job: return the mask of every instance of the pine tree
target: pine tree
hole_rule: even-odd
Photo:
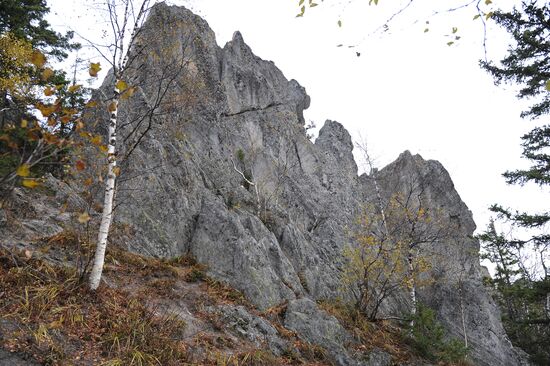
[[[497,233],[493,222],[480,238],[484,243],[487,258],[496,265],[497,270],[493,282],[498,290],[504,313],[504,324],[513,343],[521,347],[531,355],[532,361],[539,364],[550,364],[550,274],[547,268],[549,259],[550,237],[546,230],[550,219],[550,211],[535,213],[514,211],[494,204],[491,209],[500,219],[505,221],[513,228],[529,232],[528,238],[507,237]],[[548,4],[531,0],[522,3],[520,8],[515,8],[510,12],[495,12],[493,19],[511,35],[514,42],[509,48],[508,53],[497,66],[491,62],[481,62],[481,67],[493,76],[496,84],[507,83],[520,85],[517,98],[533,100],[533,104],[520,115],[524,118],[534,119],[550,114],[550,8]],[[522,137],[523,157],[530,162],[530,168],[508,171],[503,174],[508,184],[518,184],[522,186],[528,183],[534,183],[542,187],[550,186],[550,124],[536,127]],[[539,265],[539,269],[534,271],[529,268],[523,262],[521,252],[529,252]]]
[[[67,58],[67,51],[80,47],[75,43],[70,43],[74,33],[68,32],[63,35],[53,30],[44,17],[50,12],[45,0],[0,0],[0,34],[9,33],[19,38],[29,42],[34,48],[59,59]]]
[[[44,17],[50,12],[45,0],[0,0],[0,35],[6,39],[13,39],[24,44],[29,44],[33,50],[45,56],[44,60],[50,59],[63,60],[68,56],[68,52],[78,49],[80,45],[71,41],[74,32],[62,34],[55,31]],[[19,67],[17,76],[24,79],[31,79],[34,84],[42,86],[53,83],[57,85],[69,85],[65,72],[51,69],[52,74],[47,78],[40,74],[43,70],[39,68],[28,68]],[[9,104],[16,104],[23,110],[35,101],[8,93],[10,91],[2,87],[0,91],[0,105],[3,109]],[[6,58],[1,58],[0,63],[4,70]],[[33,97],[38,98],[38,94]]]
[[[45,18],[49,11],[45,0],[0,0],[0,158],[0,195],[5,198],[17,182],[31,189],[39,184],[39,179],[45,172],[62,173],[62,166],[66,163],[70,135],[80,114],[84,101],[86,89],[69,81],[64,71],[54,68],[50,61],[66,58],[68,52],[79,47],[77,43],[71,43],[72,33],[61,34],[53,30]],[[42,119],[38,118],[38,111],[42,113]]]

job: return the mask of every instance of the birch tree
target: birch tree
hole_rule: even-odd
[[[395,211],[397,214],[387,218],[395,236],[405,243],[406,249],[406,260],[408,271],[407,282],[406,286],[408,290],[411,307],[410,311],[413,319],[417,312],[418,306],[417,294],[419,287],[426,285],[426,279],[422,278],[422,274],[427,272],[431,268],[429,248],[437,243],[451,239],[455,234],[453,225],[444,219],[444,215],[439,211],[428,206],[425,188],[421,182],[411,178],[406,184],[404,191],[393,196],[396,207]]]
[[[367,204],[358,218],[352,233],[353,244],[343,254],[349,259],[344,278],[344,282],[354,293],[359,308],[371,321],[380,320],[378,313],[383,302],[388,298],[402,292],[406,293],[410,303],[411,319],[416,315],[418,307],[417,295],[418,289],[430,283],[428,272],[431,268],[432,256],[429,247],[439,242],[450,239],[454,234],[454,227],[446,221],[441,213],[427,206],[425,189],[415,178],[410,178],[403,188],[398,189],[387,198],[380,188],[376,189],[374,204]],[[377,180],[372,174],[376,174],[376,170],[372,169],[370,178]]]
[[[93,264],[89,279],[90,288],[95,291],[100,284],[104,263],[108,237],[113,215],[113,208],[116,178],[118,174],[116,145],[117,141],[117,129],[119,105],[122,93],[129,87],[124,80],[125,72],[135,58],[130,58],[129,54],[147,14],[150,4],[150,0],[143,0],[138,9],[132,0],[107,0],[106,5],[110,23],[112,30],[113,42],[112,46],[108,47],[109,57],[98,45],[93,46],[111,66],[113,75],[113,82],[112,86],[113,94],[110,104],[108,105],[109,115],[107,146],[107,178],[105,182],[105,188],[104,201]]]
[[[133,0],[107,0],[106,5],[107,14],[112,31],[112,42],[106,46],[89,43],[111,67],[111,84],[112,96],[107,100],[109,115],[107,141],[107,168],[104,191],[104,199],[95,255],[89,279],[90,288],[94,290],[98,288],[101,279],[109,233],[113,217],[113,212],[116,207],[115,201],[117,181],[121,171],[121,162],[127,161],[148,133],[152,130],[154,121],[158,116],[168,114],[181,107],[189,97],[176,95],[182,88],[182,83],[186,85],[185,93],[195,93],[198,87],[192,73],[185,73],[190,60],[187,56],[188,47],[192,44],[192,35],[188,35],[189,39],[181,40],[165,47],[157,47],[158,34],[175,36],[175,28],[164,20],[160,29],[144,28],[144,23],[155,0],[143,0],[138,3]],[[135,93],[141,94],[140,104],[121,119],[120,110],[121,102],[128,100]],[[160,62],[154,69],[141,79],[139,70],[142,66],[143,56]],[[100,68],[99,63],[91,65],[90,74],[97,73]],[[118,135],[122,130],[124,134],[120,140]],[[117,152],[117,144],[124,149]]]

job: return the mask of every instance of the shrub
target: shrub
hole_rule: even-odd
[[[245,155],[243,150],[242,149],[238,149],[236,154],[238,159],[240,162],[244,162]]]
[[[198,268],[196,267],[191,269],[191,271],[187,274],[185,278],[187,282],[196,282],[205,280],[206,276],[202,268]]]
[[[449,363],[457,363],[464,362],[468,352],[468,350],[460,340],[446,337],[445,330],[441,324],[435,318],[435,312],[431,309],[419,303],[417,313],[409,319],[411,325],[407,329],[408,333],[407,338],[416,351],[423,357],[433,361],[441,361]]]

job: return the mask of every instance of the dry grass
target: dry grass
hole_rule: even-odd
[[[238,340],[226,334],[225,325],[211,313],[202,311],[206,306],[223,304],[244,305],[250,312],[260,315],[241,293],[222,283],[206,276],[205,267],[198,264],[189,256],[166,260],[145,257],[130,253],[111,245],[106,256],[105,275],[110,286],[103,285],[95,292],[89,291],[76,258],[88,258],[93,247],[77,233],[68,231],[40,241],[32,250],[19,251],[0,248],[0,331],[3,335],[0,346],[10,351],[23,353],[45,365],[208,365],[260,366],[265,365],[327,365],[325,351],[298,340],[295,333],[285,329],[280,323],[287,305],[282,305],[264,314],[286,339],[295,345],[296,351],[279,357],[244,340]],[[181,301],[181,288],[187,289],[186,298],[196,318],[204,321],[212,328],[191,338],[184,338],[185,323],[178,318],[157,307],[164,301]],[[66,266],[52,265],[51,257],[68,257],[73,253],[75,258],[65,262]]]
[[[257,366],[266,365],[331,365],[330,357],[325,349],[300,340],[296,334],[283,326],[287,303],[283,303],[262,313],[257,312],[240,292],[206,275],[206,268],[187,255],[167,260],[142,256],[128,252],[114,245],[108,247],[104,272],[108,287],[104,284],[95,292],[89,291],[82,271],[94,248],[80,232],[67,231],[49,238],[43,239],[34,247],[33,252],[11,252],[0,247],[0,331],[4,334],[0,346],[11,351],[24,353],[46,365],[207,365]],[[225,324],[215,314],[205,310],[209,306],[222,304],[243,305],[252,313],[267,319],[292,346],[280,358],[244,339],[228,335]],[[357,350],[366,350],[378,347],[392,354],[396,360],[411,360],[391,326],[373,325],[340,305],[324,303],[322,307],[340,319],[362,343]],[[184,336],[186,326],[179,317],[170,314],[170,304],[179,304],[183,301],[194,318],[208,325],[208,329],[192,336]],[[52,258],[64,258],[65,267],[50,264]],[[40,260],[41,255],[49,260]]]
[[[0,276],[3,280],[0,286],[0,305],[2,320],[13,325],[12,330],[4,335],[3,346],[12,351],[25,352],[46,365],[71,364],[75,361],[83,363],[114,365],[175,365],[184,364],[186,359],[186,348],[177,338],[184,328],[184,323],[173,317],[156,315],[136,299],[121,291],[104,287],[93,293],[80,282],[76,270],[66,267],[55,267],[39,259],[29,258],[23,253],[14,253],[0,248]]]
[[[216,300],[217,303],[229,303],[234,304],[245,305],[251,308],[253,307],[245,298],[241,292],[236,290],[225,284],[216,280],[206,277],[205,282],[207,286],[206,289],[207,295]]]
[[[392,355],[393,361],[398,364],[409,363],[418,359],[411,348],[406,345],[403,341],[401,328],[389,321],[371,322],[356,309],[352,306],[337,301],[333,302],[325,302],[319,303],[320,307],[337,318],[341,323],[355,338],[358,342],[357,351],[361,351],[368,352],[376,348],[384,351]]]
[[[233,354],[213,353],[209,355],[206,362],[218,366],[262,366],[285,365],[289,365],[282,360],[283,359],[274,356],[271,352],[264,350],[255,350],[247,352],[241,352]]]
[[[358,342],[356,347],[356,351],[367,353],[374,349],[380,349],[390,354],[394,364],[423,364],[427,363],[409,343],[404,336],[403,329],[394,322],[390,321],[385,321],[371,322],[354,307],[337,301],[333,302],[325,302],[319,303],[320,307],[337,318],[346,329],[352,334]],[[454,364],[441,361],[437,365],[458,366],[469,366],[468,362],[462,362]]]

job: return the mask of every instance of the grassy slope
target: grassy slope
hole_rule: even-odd
[[[293,333],[283,328],[279,322],[280,311],[273,310],[261,315],[248,304],[240,293],[204,275],[203,268],[187,258],[179,258],[169,261],[143,257],[115,248],[109,249],[105,274],[106,283],[96,293],[90,292],[75,266],[54,265],[64,255],[75,255],[80,250],[86,250],[73,233],[63,233],[41,241],[27,250],[0,248],[0,344],[3,349],[22,354],[43,364],[62,365],[260,365],[315,365],[330,364],[323,351],[299,341]],[[244,305],[252,313],[270,318],[278,330],[301,351],[278,357],[247,340],[234,337],[225,328],[223,323],[213,314],[204,310],[208,306],[222,304]],[[189,317],[184,317],[173,309],[183,306],[192,313],[193,326],[187,323]]]
[[[245,300],[242,294],[206,276],[203,268],[188,257],[163,260],[140,256],[118,248],[115,243],[124,243],[124,228],[114,228],[107,254],[103,284],[95,294],[87,289],[84,273],[93,249],[86,225],[71,225],[75,230],[65,230],[53,236],[42,237],[34,226],[38,219],[47,224],[49,215],[64,211],[66,206],[59,203],[55,193],[26,192],[11,209],[4,207],[8,220],[5,236],[0,241],[0,348],[47,365],[332,365],[326,351],[302,341],[292,332],[282,326],[286,304],[261,313]],[[334,303],[326,302],[319,304],[328,312],[336,316],[358,341],[352,348],[362,353],[376,347],[390,353],[396,363],[422,364],[420,360],[402,340],[399,330],[386,323],[373,324],[365,321],[360,315]],[[209,307],[223,304],[244,306],[249,313],[266,318],[292,347],[277,358],[262,344],[258,345],[232,331]],[[79,213],[69,213],[76,218]]]

